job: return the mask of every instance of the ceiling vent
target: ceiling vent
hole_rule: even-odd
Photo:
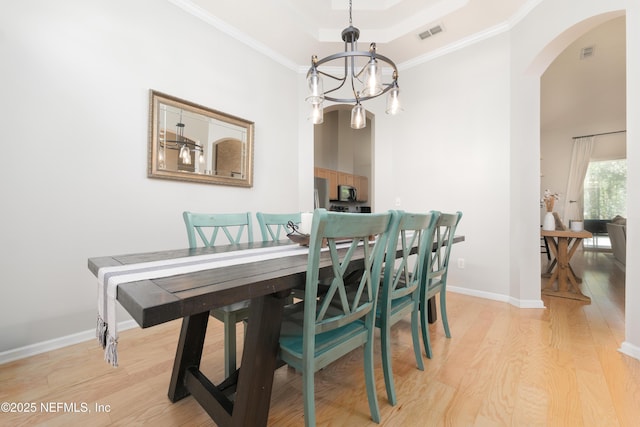
[[[440,24],[438,24],[423,32],[419,33],[419,37],[423,40],[435,35],[444,31],[444,27]]]
[[[589,46],[581,49],[580,54],[580,59],[582,60],[590,58],[594,56],[595,51],[595,47],[593,46]]]

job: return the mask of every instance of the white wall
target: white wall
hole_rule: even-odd
[[[462,211],[464,215],[457,233],[466,235],[466,242],[455,247],[452,253],[453,261],[449,277],[450,286],[473,290],[474,294],[505,300],[509,293],[508,276],[505,262],[508,258],[509,117],[509,38],[504,34],[432,61],[401,72],[401,93],[404,112],[397,116],[377,116],[376,150],[384,150],[386,145],[392,146],[392,156],[377,155],[376,186],[376,211],[393,208],[398,197],[401,203],[399,208],[410,211],[439,210],[445,212]],[[457,269],[457,258],[465,258],[465,269]]]
[[[5,155],[0,174],[2,207],[0,268],[3,286],[0,301],[0,352],[94,328],[96,280],[86,267],[88,257],[186,247],[187,241],[181,214],[184,210],[225,212],[266,210],[276,212],[298,210],[298,143],[297,74],[232,39],[166,1],[147,0],[98,2],[37,0],[6,3],[0,16],[0,79],[2,134]],[[255,125],[255,185],[250,189],[189,183],[147,178],[147,135],[150,88],[254,121]]]

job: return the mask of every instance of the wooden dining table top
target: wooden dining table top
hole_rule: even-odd
[[[88,258],[88,268],[96,277],[100,268],[105,267],[136,264],[148,262],[253,249],[286,246],[292,249],[299,248],[301,254],[237,265],[161,278],[144,280],[120,284],[117,291],[117,300],[142,328],[148,327],[237,302],[304,286],[308,257],[308,248],[287,240],[233,244],[204,248],[170,250]],[[327,252],[320,256],[320,267],[330,267],[331,261]],[[455,236],[454,243],[465,241],[465,236]]]
[[[261,296],[303,285],[307,266],[308,252],[305,248],[287,240],[272,242],[260,242],[235,244],[204,248],[171,250],[91,258],[87,261],[89,269],[96,277],[100,268],[206,255],[232,252],[252,249],[274,247],[286,245],[292,249],[300,248],[300,255],[272,259],[172,276],[124,283],[118,286],[117,300],[142,328],[148,327],[236,302]]]

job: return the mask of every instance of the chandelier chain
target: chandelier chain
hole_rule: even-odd
[[[352,0],[349,0],[349,24],[351,27],[352,23]]]

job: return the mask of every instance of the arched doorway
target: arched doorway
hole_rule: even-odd
[[[371,206],[373,202],[373,138],[375,123],[375,115],[367,110],[367,126],[363,129],[354,130],[350,126],[351,105],[337,104],[324,108],[324,120],[322,124],[314,125],[314,167],[340,172],[354,176],[356,180],[364,177],[360,184],[356,182],[350,185],[367,187],[359,189],[359,194],[367,196],[361,198],[357,206]]]
[[[626,159],[626,19],[621,11],[591,18],[569,29],[555,40],[569,40],[562,49],[558,49],[549,64],[543,71],[540,78],[540,195],[546,189],[560,193],[560,207],[557,211],[565,220],[576,215],[567,213],[569,208],[580,207],[572,212],[582,212],[582,195],[567,195],[573,146],[580,136],[596,136],[588,143],[594,145],[590,160]],[[604,269],[601,280],[603,286],[625,286],[624,271],[619,269],[609,246],[606,256],[585,253],[584,262]],[[624,290],[614,297],[624,318]],[[583,32],[575,29],[592,20],[598,20],[600,24]],[[595,295],[600,292],[596,289],[591,289]]]

